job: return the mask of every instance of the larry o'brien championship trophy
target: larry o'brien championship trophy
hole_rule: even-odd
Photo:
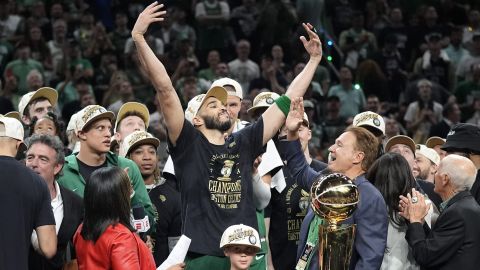
[[[359,193],[356,185],[347,176],[337,173],[333,173],[322,176],[311,186],[311,206],[315,214],[327,222],[325,225],[319,225],[318,235],[319,234],[318,246],[320,270],[344,270],[349,269],[350,262],[354,240],[356,224],[344,225],[339,225],[338,223],[345,220],[351,216],[356,209],[359,199]]]

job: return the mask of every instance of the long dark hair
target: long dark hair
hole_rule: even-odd
[[[127,175],[120,167],[104,167],[96,170],[87,182],[85,188],[84,197],[85,217],[81,234],[84,239],[96,242],[108,226],[120,223],[126,227],[131,231],[135,231],[130,224],[130,199],[131,185]]]
[[[405,225],[405,220],[398,215],[399,207],[399,196],[401,195],[406,196],[406,194],[416,187],[414,178],[408,163],[404,157],[396,153],[386,153],[376,160],[367,172],[367,179],[372,182],[380,192],[384,198],[384,199],[388,208],[389,219],[397,225],[401,226]]]

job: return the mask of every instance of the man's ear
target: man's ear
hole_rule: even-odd
[[[85,141],[86,139],[86,135],[84,131],[80,130],[79,130],[77,134],[77,136],[81,141]]]
[[[200,126],[204,124],[204,122],[202,118],[198,116],[196,116],[192,119],[192,123],[196,128],[196,126]]]
[[[355,154],[354,152],[353,159],[353,163],[356,164],[361,164],[361,163],[365,157],[365,156],[364,152],[358,151],[357,150]]]
[[[61,163],[57,164],[56,164],[54,168],[54,175],[56,176],[62,169],[63,168],[63,164],[59,164]]]
[[[447,186],[450,182],[451,180],[449,175],[447,174],[442,174],[443,176],[441,182],[442,186]]]

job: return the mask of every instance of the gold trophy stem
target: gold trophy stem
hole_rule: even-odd
[[[345,270],[349,269],[351,255],[354,241],[354,237],[356,228],[356,224],[348,225],[342,225],[338,226],[334,221],[327,226],[323,225],[319,225],[319,270]]]

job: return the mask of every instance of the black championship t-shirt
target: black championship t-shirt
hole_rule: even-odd
[[[296,256],[301,224],[310,204],[309,191],[301,189],[291,175],[287,166],[283,166],[283,170],[287,186],[280,194],[275,188],[270,191],[272,195],[268,209],[270,213],[270,220],[269,241],[272,258],[275,269],[295,269],[296,263]],[[327,165],[314,159],[310,165],[314,170],[319,171],[323,170]]]
[[[0,156],[0,180],[2,184],[0,192],[0,269],[5,270],[24,270],[28,269],[28,256],[32,231],[39,226],[50,225],[56,225],[52,211],[50,194],[46,184],[41,177],[25,166],[13,158],[4,156]]]
[[[154,258],[157,265],[159,265],[165,261],[169,254],[169,239],[178,239],[181,235],[181,221],[180,210],[181,204],[180,197],[180,193],[168,184],[164,183],[149,191],[149,197],[158,214],[156,221],[156,227],[154,251]]]
[[[257,229],[256,210],[253,202],[252,185],[252,170],[254,159],[265,151],[262,144],[263,136],[263,122],[260,118],[258,121],[229,136],[224,145],[214,145],[208,142],[202,133],[195,129],[190,122],[185,121],[180,135],[174,148],[170,142],[171,155],[174,165],[176,176],[180,184],[182,211],[182,233],[192,239],[189,251],[206,255],[225,256],[219,246],[221,237],[225,229],[231,225],[242,223]]]

